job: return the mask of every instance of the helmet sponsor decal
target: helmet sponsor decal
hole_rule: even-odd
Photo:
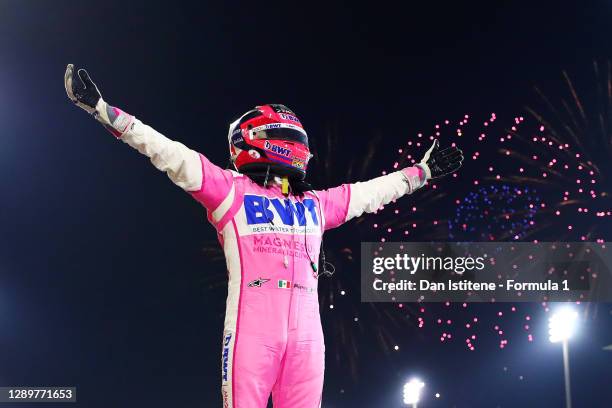
[[[287,120],[293,121],[299,123],[300,123],[299,119],[295,116],[293,114],[279,113],[279,115],[282,119]]]
[[[261,156],[259,152],[255,150],[252,149],[248,151],[249,156],[250,156],[254,159],[259,159]]]
[[[268,106],[271,106],[273,110],[277,113],[285,113],[293,115],[295,114],[287,107],[283,105],[279,104],[271,104]]]
[[[292,153],[291,149],[274,144],[266,140],[264,144],[264,149],[265,149],[275,154],[280,155],[286,157],[290,157]]]
[[[267,124],[255,127],[249,130],[251,135],[259,131],[266,130],[284,128],[293,129],[298,131],[306,135],[306,133],[302,127],[300,126],[288,123],[270,123],[272,124]]]
[[[292,162],[292,166],[297,168],[301,170],[304,170],[305,168],[305,163],[304,161],[297,158],[293,158]]]
[[[254,129],[254,130],[259,128],[268,129],[272,129],[281,128],[282,126],[282,124],[280,123],[272,123],[274,124],[269,124],[263,125]]]
[[[244,147],[244,139],[240,132],[236,134],[232,135],[231,140],[232,144],[237,147],[242,148]]]

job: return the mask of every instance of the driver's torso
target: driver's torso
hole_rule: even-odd
[[[317,286],[318,279],[317,272],[322,233],[325,221],[318,196],[310,191],[299,197],[283,195],[279,186],[275,185],[265,188],[242,176],[234,177],[233,201],[226,213],[216,222],[211,212],[208,218],[217,228],[226,259],[228,272],[228,294],[225,327],[230,330],[241,322],[240,327],[242,331],[283,338],[291,331],[304,327],[304,336],[308,333],[320,337],[320,323],[318,309]]]

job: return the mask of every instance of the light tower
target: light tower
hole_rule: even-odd
[[[403,398],[404,404],[408,405],[412,405],[412,408],[417,408],[417,405],[420,399],[420,394],[422,389],[425,385],[425,383],[418,379],[414,378],[408,382],[404,385],[403,392]]]
[[[562,342],[563,350],[564,380],[565,378],[565,390],[566,408],[571,408],[570,374],[569,369],[569,341],[576,329],[578,317],[578,313],[574,310],[568,307],[564,307],[553,314],[549,320],[549,340],[553,343]]]

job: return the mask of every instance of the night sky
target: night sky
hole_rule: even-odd
[[[579,78],[596,61],[612,60],[612,2],[608,0],[561,2],[380,2],[355,3],[251,2],[12,1],[0,0],[0,187],[0,385],[75,385],[78,389],[79,407],[220,407],[219,355],[225,300],[224,263],[213,258],[216,236],[201,207],[134,150],[116,140],[65,97],[63,75],[67,63],[87,68],[106,101],[131,113],[169,137],[203,153],[222,167],[227,161],[227,126],[236,116],[260,103],[284,103],[298,114],[313,141],[314,154],[332,127],[338,135],[336,165],[354,157],[377,135],[376,162],[361,173],[370,178],[389,166],[395,149],[410,134],[431,126],[435,121],[472,112],[517,114],[531,100],[535,83],[554,94],[562,69]],[[483,347],[474,352],[444,345],[408,323],[402,331],[400,352],[394,353],[361,339],[355,372],[328,352],[323,406],[327,408],[366,407],[399,407],[403,382],[414,372],[426,379],[428,396],[422,407],[561,407],[564,401],[561,350],[545,341],[545,327],[538,328],[542,340],[528,346]],[[583,334],[572,346],[572,376],[575,407],[610,407],[612,354],[601,349],[612,342],[611,305],[599,304],[597,317],[586,320]],[[328,350],[337,350],[330,310],[322,310]],[[337,173],[313,178],[316,188],[329,187],[322,181],[347,182]],[[444,190],[468,191],[451,179],[440,184]],[[325,237],[331,248],[340,244],[341,231]],[[473,307],[483,315],[492,311],[490,304]],[[345,271],[359,281],[359,270]],[[323,161],[315,157],[312,172]],[[418,193],[406,200],[419,203]]]

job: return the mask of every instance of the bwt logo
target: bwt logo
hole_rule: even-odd
[[[224,341],[222,357],[222,372],[223,382],[227,382],[228,378],[228,371],[229,357],[230,347],[229,347],[232,336],[232,334],[228,333],[225,337]]]
[[[297,117],[289,114],[281,113],[280,112],[280,117],[285,120],[289,120],[300,123],[300,122]]]
[[[263,196],[246,194],[244,197],[244,206],[248,225],[259,224],[263,224],[280,220],[284,225],[291,226],[297,225],[301,226],[305,226],[307,222],[306,215],[308,212],[315,226],[319,224],[316,205],[313,199],[307,197],[300,202],[295,202],[288,199],[268,198]]]
[[[268,141],[266,139],[264,146],[265,149],[277,154],[287,157],[290,157],[291,153],[291,150],[277,145],[272,144]]]

